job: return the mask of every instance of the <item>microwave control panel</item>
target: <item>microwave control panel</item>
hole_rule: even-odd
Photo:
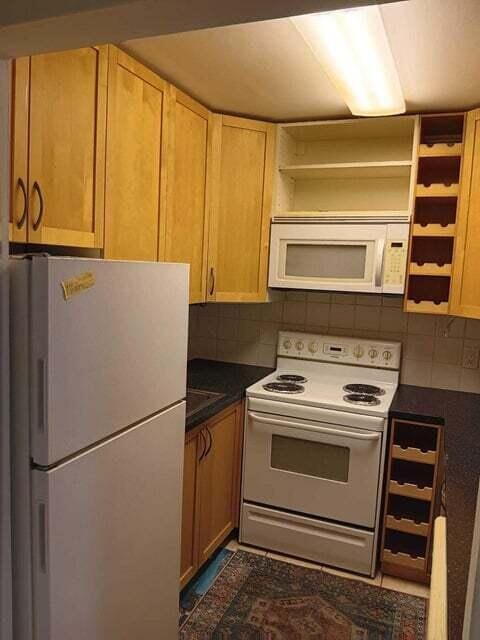
[[[408,240],[387,240],[387,244],[385,252],[385,259],[383,277],[383,283],[384,287],[402,287],[402,291],[405,277],[407,258],[407,254]]]

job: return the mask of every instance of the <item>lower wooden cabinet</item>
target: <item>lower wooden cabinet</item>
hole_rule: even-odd
[[[243,422],[243,402],[229,407],[213,418],[186,435],[185,450],[183,498],[180,587],[184,586],[238,524],[239,513]]]

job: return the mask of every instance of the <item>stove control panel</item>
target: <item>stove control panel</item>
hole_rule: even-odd
[[[296,332],[279,332],[279,338],[277,352],[279,356],[327,362],[341,362],[345,364],[354,364],[396,370],[400,368],[401,342],[386,342],[340,336],[334,336],[302,333]]]

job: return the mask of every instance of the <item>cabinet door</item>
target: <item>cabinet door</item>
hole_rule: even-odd
[[[480,289],[478,281],[478,269],[480,262],[480,109],[476,109],[467,115],[467,120],[460,190],[460,196],[454,253],[454,265],[451,298],[449,311],[450,315],[480,318]]]
[[[169,262],[181,262],[190,264],[190,303],[205,302],[208,238],[209,187],[207,179],[210,160],[211,138],[211,113],[204,107],[171,86],[169,136],[167,204],[165,231],[165,250],[162,258]]]
[[[166,83],[154,73],[114,47],[109,47],[106,181],[105,204],[105,242],[104,257],[112,259],[157,261],[161,216],[164,210],[164,198],[165,192],[163,164],[167,155],[163,151],[167,141],[162,134],[165,127],[165,99]]]
[[[30,61],[29,193],[29,216],[28,241],[34,243],[87,247],[101,247],[103,232],[103,178],[104,174],[107,55],[107,47],[90,47],[77,50],[33,56]]]
[[[242,417],[243,413],[241,403],[227,409],[206,425],[207,450],[199,466],[199,533],[199,567],[213,552],[238,523],[241,452]]]
[[[212,188],[214,197],[211,219],[209,249],[209,276],[207,284],[208,300],[224,302],[250,302],[266,300],[267,271],[273,171],[274,139],[274,125],[247,119],[225,116],[215,116]]]
[[[30,60],[27,56],[13,61],[12,70],[12,100],[11,163],[11,197],[9,235],[9,239],[14,242],[27,242],[28,212],[28,125],[29,86]]]
[[[186,439],[184,455],[183,496],[181,542],[180,587],[184,586],[194,574],[197,568],[198,530],[196,526],[198,514],[198,461],[205,449],[205,440],[200,432],[196,436]]]

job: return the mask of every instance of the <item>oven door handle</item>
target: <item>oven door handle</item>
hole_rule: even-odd
[[[351,439],[367,441],[376,441],[380,439],[381,433],[377,432],[373,433],[358,433],[350,432],[338,429],[330,429],[323,427],[294,422],[284,422],[284,421],[272,418],[265,418],[253,412],[248,412],[248,417],[258,422],[264,424],[276,425],[286,427],[291,426],[318,433],[322,433],[328,435],[333,435],[350,438]]]

